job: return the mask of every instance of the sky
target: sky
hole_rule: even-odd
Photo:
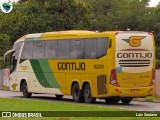
[[[160,1],[160,0],[151,0],[151,2],[149,4],[150,7],[153,7],[157,5]]]
[[[160,0],[151,0],[151,2],[149,4],[150,7],[153,7],[157,5],[158,3],[159,1],[160,3]],[[1,4],[5,1],[7,0],[0,0],[0,4]],[[15,1],[15,2],[19,0],[9,0],[11,1]]]

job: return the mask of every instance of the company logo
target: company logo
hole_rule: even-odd
[[[123,40],[128,43],[129,43],[129,45],[133,47],[137,47],[141,45],[141,40],[142,40],[146,37],[144,36],[132,36],[128,39],[121,39]]]
[[[12,11],[13,7],[13,5],[11,1],[9,0],[4,1],[6,2],[2,2],[1,7],[0,5],[2,12],[6,13],[10,13]]]

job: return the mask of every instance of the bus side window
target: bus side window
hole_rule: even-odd
[[[75,59],[79,59],[83,58],[84,48],[84,41],[82,40],[71,40],[71,58]]]
[[[20,64],[21,63],[26,60],[29,59],[33,59],[33,41],[27,41],[25,42],[24,43],[24,44],[21,56],[20,60]]]
[[[57,40],[52,41],[51,39],[50,41],[46,41],[45,48],[45,59],[56,59],[57,57]]]
[[[33,50],[33,59],[44,59],[45,53],[45,41],[40,41],[42,40],[38,41],[34,41],[33,45],[34,43],[33,47],[34,45]]]
[[[15,52],[12,53],[11,59],[10,63],[11,62],[10,72],[12,73],[16,68],[17,63],[20,51],[22,44],[22,42],[17,42],[19,43],[15,43],[13,47],[14,50],[15,48]]]
[[[84,58],[87,58],[92,59],[96,58],[97,55],[96,50],[97,46],[96,45],[96,39],[86,39],[88,40],[84,40],[85,44],[84,51],[85,51]]]
[[[108,48],[108,40],[109,42],[108,38],[98,38],[97,41],[97,58],[99,58],[105,56],[107,52]]]
[[[59,40],[58,43],[58,58],[62,59],[69,58],[70,58],[70,51],[71,47],[70,40]]]

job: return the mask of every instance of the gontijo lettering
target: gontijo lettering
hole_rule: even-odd
[[[85,64],[84,62],[78,62],[80,63],[72,62],[59,62],[58,65],[58,70],[85,70],[86,65]]]
[[[117,56],[117,58],[152,58],[152,53],[118,53]]]

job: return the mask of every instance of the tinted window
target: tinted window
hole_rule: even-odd
[[[108,38],[98,38],[97,41],[97,58],[99,58],[106,55],[108,47]]]
[[[24,42],[24,46],[22,51],[21,58],[23,60],[28,59],[32,59],[33,57],[33,42],[31,41],[27,41],[29,42]]]
[[[33,54],[33,58],[36,59],[44,59],[45,53],[45,41],[34,41]]]
[[[87,39],[83,39],[67,40],[58,40],[40,41],[28,41],[24,43],[24,45],[21,57],[22,60],[29,59],[64,59],[68,58],[73,59],[85,59],[83,58],[90,59],[94,59],[99,58],[105,56],[108,48],[108,38],[91,38]],[[21,48],[16,46],[20,46],[21,45],[16,45],[15,48]],[[16,57],[16,52],[15,55]]]
[[[71,46],[70,42],[72,41],[68,40],[59,40],[58,43],[58,58],[70,58],[70,51],[71,47],[70,44]]]
[[[57,58],[57,41],[53,40],[55,41],[46,41],[45,48],[45,58],[50,59],[52,59],[53,57],[53,59],[56,58]]]
[[[84,50],[84,40],[71,40],[71,58],[83,58]]]
[[[85,45],[84,49],[85,53],[84,55],[84,58],[96,58],[97,54],[96,52],[97,46],[96,45],[97,39],[87,39],[86,38],[85,43],[84,47]]]
[[[22,42],[17,42],[19,43],[15,43],[13,47],[13,49],[15,49],[16,50],[13,55],[13,57],[14,55],[16,60],[17,60],[19,55],[22,44]]]

